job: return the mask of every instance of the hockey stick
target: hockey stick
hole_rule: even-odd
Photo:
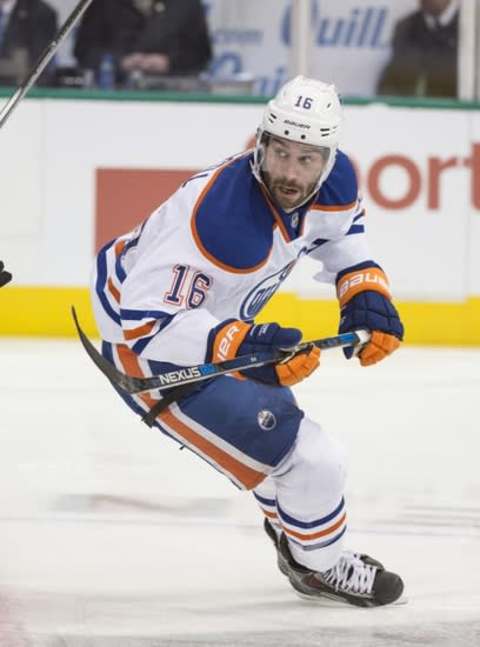
[[[0,112],[0,129],[4,125],[15,108],[38,78],[50,61],[61,43],[70,32],[87,8],[91,4],[92,0],[80,0],[65,22],[53,41],[47,46],[28,75],[14,93]]]
[[[321,349],[362,345],[369,341],[370,333],[364,330],[358,330],[331,337],[306,342],[292,348],[269,352],[240,356],[233,359],[215,363],[204,363],[158,374],[151,377],[140,378],[127,375],[118,370],[113,364],[100,354],[85,334],[81,328],[74,307],[72,307],[72,314],[80,340],[87,353],[95,364],[114,385],[130,394],[137,394],[153,390],[161,391],[194,383],[222,375],[275,363],[288,359],[301,352],[313,345]]]

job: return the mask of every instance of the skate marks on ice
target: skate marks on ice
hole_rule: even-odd
[[[383,647],[387,645],[394,645],[398,647],[477,647],[479,639],[478,629],[468,630],[454,636],[450,633],[451,629],[447,627],[445,632],[437,625],[431,628],[427,625],[414,636],[404,634],[401,630],[397,631],[393,628],[382,632],[373,629],[358,636],[343,629],[330,629],[313,632],[309,630],[252,634],[248,636],[241,636],[229,634],[199,637],[145,638],[116,636],[112,637],[88,638],[65,636],[32,636],[31,642],[18,642],[4,647],[193,647],[197,646],[202,647]]]
[[[253,647],[420,647],[478,647],[480,643],[480,507],[478,409],[479,352],[404,349],[386,365],[367,372],[345,364],[340,354],[326,354],[322,371],[297,392],[303,406],[346,443],[350,456],[349,480],[350,548],[369,553],[403,576],[409,605],[377,609],[325,608],[298,599],[276,568],[273,550],[259,526],[258,512],[248,495],[239,493],[210,468],[135,421],[100,375],[98,379],[76,343],[0,342],[3,369],[0,483],[0,647],[166,647],[170,646]],[[388,420],[388,429],[361,413],[374,393],[379,421]]]
[[[401,500],[395,502],[395,509],[393,514],[391,510],[382,510],[382,516],[364,514],[357,514],[357,522],[355,526],[355,530],[367,533],[406,535],[417,535],[421,536],[470,538],[480,541],[480,507],[459,505],[455,507],[451,505],[441,504],[412,503],[408,501]],[[363,508],[368,510],[368,503],[362,500],[361,504]]]
[[[394,518],[382,518],[379,522],[378,532],[386,531],[398,534],[415,534],[440,536],[475,537],[480,541],[480,508],[459,505],[457,508],[443,505],[412,505],[405,502],[398,515]]]
[[[146,516],[148,520],[156,519],[159,523],[170,518],[175,520],[182,519],[189,519],[198,517],[215,518],[224,518],[231,510],[231,502],[221,498],[207,497],[200,499],[195,499],[184,497],[171,497],[140,498],[102,493],[80,494],[77,494],[65,494],[56,498],[51,507],[52,511],[62,513],[84,512],[97,513],[107,513],[120,520],[126,515]]]
[[[0,641],[1,647],[155,647],[195,645],[217,647],[312,647],[319,644],[328,647],[416,647],[423,645],[443,647],[477,647],[480,642],[480,596],[478,592],[478,542],[469,540],[459,544],[459,538],[406,536],[352,533],[352,541],[361,548],[368,546],[373,554],[395,567],[405,579],[409,604],[405,606],[365,609],[323,606],[298,599],[286,580],[276,569],[271,547],[259,530],[212,524],[105,523],[100,519],[95,522],[48,522],[43,532],[29,524],[24,524],[26,539],[17,542],[19,552],[27,563],[27,544],[32,540],[40,549],[18,575],[9,597],[9,617],[0,623],[0,636],[19,637],[15,643]],[[56,536],[59,546],[72,545],[70,564],[59,548],[47,560],[44,547],[53,546]]]
[[[415,615],[403,623],[399,609],[325,609],[313,604],[303,603],[280,596],[268,588],[264,594],[269,601],[263,603],[255,597],[250,604],[233,597],[231,611],[225,617],[218,599],[207,596],[209,603],[197,607],[191,632],[189,626],[191,609],[188,597],[183,602],[186,608],[173,610],[174,616],[183,613],[184,631],[171,632],[167,615],[172,612],[172,606],[162,599],[139,598],[123,599],[40,595],[22,599],[21,607],[29,606],[44,618],[51,617],[56,629],[39,628],[26,633],[17,626],[11,626],[0,619],[1,647],[280,647],[477,647],[480,641],[480,620],[443,622]],[[249,608],[254,604],[270,626],[263,629],[249,627]],[[69,612],[79,625],[72,630],[71,623],[64,624]],[[230,622],[235,614],[236,621]]]

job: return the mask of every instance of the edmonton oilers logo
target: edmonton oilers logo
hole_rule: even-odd
[[[281,270],[263,280],[251,290],[243,302],[240,309],[240,318],[244,320],[254,319],[279,288],[281,284],[287,277],[290,273],[295,265],[297,261],[292,261]]]
[[[269,410],[261,410],[257,416],[257,420],[259,425],[263,430],[268,431],[273,430],[276,426],[277,423],[275,415]]]

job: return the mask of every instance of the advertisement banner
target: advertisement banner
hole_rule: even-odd
[[[378,77],[390,55],[390,41],[393,28],[397,20],[418,7],[418,0],[369,0],[365,2],[358,0],[311,0],[311,17],[310,64],[309,75],[334,83],[343,95],[374,96]],[[291,28],[292,1],[286,0],[243,0],[239,2],[226,2],[222,0],[205,0],[210,28],[214,46],[214,58],[211,68],[211,75],[220,77],[235,74],[250,74],[255,78],[254,88],[255,94],[273,95],[289,77],[289,58],[292,39]]]
[[[310,75],[335,83],[342,95],[374,96],[377,79],[389,56],[392,30],[397,20],[418,7],[418,0],[311,0]],[[220,79],[234,75],[246,75],[252,77],[254,94],[272,96],[289,76],[289,61],[292,38],[291,29],[292,0],[203,0],[213,46],[213,59],[209,71],[213,78]],[[56,58],[59,65],[74,64],[73,51],[74,32],[61,48]],[[49,0],[58,11],[60,23],[64,21],[76,4],[76,0]]]
[[[11,162],[5,170],[11,178],[28,178],[29,191],[23,190],[24,183],[17,181],[2,183],[2,207],[6,224],[0,233],[4,259],[15,269],[17,285],[87,285],[94,251],[107,240],[126,231],[149,215],[187,176],[248,147],[263,112],[263,104],[242,104],[174,103],[163,101],[96,101],[28,100],[19,114],[22,128],[5,129],[16,136],[4,137],[3,159]],[[480,292],[478,249],[480,245],[480,118],[474,111],[395,108],[374,104],[367,106],[347,106],[343,149],[354,161],[365,202],[372,257],[386,268],[398,298],[425,301],[458,301]],[[312,298],[329,294],[310,277],[320,268],[299,267],[284,288]],[[28,154],[18,133],[28,134],[28,144],[37,148],[33,157]]]

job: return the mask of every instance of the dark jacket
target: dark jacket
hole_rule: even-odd
[[[409,96],[420,94],[435,97],[457,97],[457,55],[458,33],[458,12],[448,25],[431,30],[427,27],[422,11],[417,11],[398,22],[395,28],[392,45],[393,51],[391,60],[382,73],[377,88],[378,94],[385,94]]]
[[[117,61],[131,53],[160,53],[170,56],[170,75],[195,74],[205,68],[211,57],[211,46],[204,11],[200,0],[159,0],[154,3],[151,15],[147,16],[138,10],[131,0],[95,0],[86,12],[78,31],[74,53],[80,65],[85,68],[97,69],[102,55],[107,52],[112,53]]]
[[[57,12],[42,0],[18,0],[13,10],[8,23],[0,50],[0,58],[9,59],[16,48],[24,48],[28,54],[28,65],[30,70],[41,54],[52,41],[56,35],[58,29]],[[48,84],[51,79],[52,66],[42,74],[37,84]],[[12,83],[16,81],[9,78],[0,78],[0,84]]]

